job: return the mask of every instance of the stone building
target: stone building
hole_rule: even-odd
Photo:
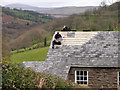
[[[56,46],[55,50],[50,47],[47,55],[46,61],[40,62],[41,61],[29,62],[23,62],[23,64],[27,67],[32,67],[30,68],[38,72],[43,72],[48,73],[59,76],[60,77],[64,79],[67,79],[71,81],[81,85],[85,85],[91,88],[98,88],[102,86],[105,88],[118,88],[120,83],[120,70],[119,53],[119,49],[118,45],[119,41],[119,32],[109,31],[105,31],[101,32],[60,32],[60,33],[63,37],[62,45]]]

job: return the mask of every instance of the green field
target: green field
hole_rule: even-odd
[[[12,55],[11,55],[10,59],[11,58],[12,63],[22,63],[24,61],[45,61],[47,54],[47,53],[49,49],[49,47],[45,47],[43,48],[35,49],[21,53],[16,54]]]
[[[41,14],[33,11],[25,10],[15,9],[3,8],[2,11],[6,14],[14,17],[15,18],[21,19],[29,21],[38,22],[43,22],[41,23],[45,22],[43,23],[50,22],[52,20],[51,17],[46,16],[45,14]]]
[[[16,51],[21,52],[25,52],[30,50],[31,48],[31,50],[38,46],[40,47],[44,47],[44,42],[40,42],[40,43],[35,44],[27,48],[23,48],[18,50],[14,50],[9,53],[14,54],[18,52]],[[47,42],[46,46],[50,46],[51,40],[47,41]]]

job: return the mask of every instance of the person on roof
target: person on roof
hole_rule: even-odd
[[[66,31],[71,29],[65,25],[62,30],[62,31]]]
[[[61,35],[61,33],[60,35],[58,31],[57,34],[56,34],[52,43],[52,47],[54,50],[54,44],[61,45],[61,42],[63,39]]]

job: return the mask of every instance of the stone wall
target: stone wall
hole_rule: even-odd
[[[78,68],[79,67],[74,68],[76,67],[71,67],[68,75],[68,80],[72,80],[70,81],[75,82],[75,70],[81,70],[82,71],[83,70],[88,71],[88,86],[92,88],[97,88],[101,86],[103,86],[105,88],[117,88],[118,82],[117,84],[118,80],[118,71],[120,71],[119,69],[115,68],[107,68],[103,67],[105,68],[101,67],[103,68],[98,67],[100,68],[90,67],[91,68],[86,67],[82,67]]]

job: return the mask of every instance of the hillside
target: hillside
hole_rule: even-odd
[[[87,11],[81,15],[82,14],[75,14],[70,16],[66,18],[61,18],[53,21],[47,24],[42,25],[42,27],[46,30],[53,32],[57,30],[61,30],[64,25],[66,25],[72,29],[75,29],[79,31],[84,30],[92,30],[94,31],[103,30],[101,31],[106,30],[104,31],[109,30],[117,30],[119,29],[118,24],[119,20],[118,22],[119,18],[118,20],[118,5],[120,2],[116,2],[118,3],[115,3],[112,5],[104,7],[98,7],[100,8],[93,11]]]
[[[29,11],[23,10],[14,9],[4,8],[3,6],[2,15],[2,24],[3,22],[2,27],[3,35],[5,43],[11,50],[13,46],[15,50],[19,48],[31,46],[33,43],[34,42],[43,42],[44,38],[46,37],[50,37],[49,36],[49,33],[43,36],[46,32],[45,30],[40,29],[40,26],[45,23],[49,22],[53,19],[51,17],[47,16],[44,14],[40,14],[33,11]],[[15,46],[17,44],[16,42],[18,39],[18,44],[19,45]],[[30,31],[29,34],[27,34],[28,32],[26,31]],[[35,30],[37,29],[38,31]],[[22,41],[21,39],[22,37]]]
[[[47,13],[52,15],[53,16],[57,16],[55,17],[60,16],[62,17],[63,15],[63,17],[65,16],[69,16],[73,14],[78,14],[83,13],[88,10],[92,10],[98,8],[97,6],[87,6],[83,7],[67,7],[55,8],[48,10],[40,10],[37,12],[42,13]]]
[[[7,16],[9,15],[3,13],[3,17],[2,18],[3,24],[7,23],[5,24],[13,22],[17,23],[24,24],[28,22],[31,22],[29,21],[25,20],[27,21],[21,19],[17,19],[11,16]]]
[[[39,23],[43,23],[51,21],[52,17],[50,15],[42,14],[38,13],[34,11],[24,10],[16,9],[4,8],[3,6],[2,11],[2,12],[6,14],[14,17],[15,18],[24,19],[22,20],[27,20]]]
[[[2,23],[3,36],[5,36],[6,40],[6,42],[9,42],[14,39],[21,35],[21,34],[26,32],[30,27],[32,27],[33,24],[36,24],[32,22],[27,20],[18,19],[11,16],[7,15],[3,13],[2,14],[2,21],[3,25]],[[26,24],[29,23],[29,26]]]
[[[50,39],[55,31],[57,30],[61,30],[64,25],[66,25],[72,29],[76,29],[78,31],[88,30],[97,31],[108,31],[119,30],[120,28],[118,27],[120,20],[118,18],[118,5],[120,2],[117,2],[112,5],[108,6],[98,7],[100,8],[93,11],[87,11],[81,15],[82,14],[74,14],[66,18],[62,18],[56,19],[50,22],[40,25],[33,26],[32,28],[28,28],[30,29],[25,33],[21,34],[20,36],[16,38],[11,42],[9,44],[10,48],[19,49],[25,47],[31,46],[33,41],[42,42],[43,42],[45,37],[47,37],[47,39]]]
[[[33,45],[33,42],[40,43],[38,42],[43,42],[45,37],[48,39],[46,40],[50,40],[51,38],[51,33],[46,31],[47,30],[42,29],[40,25],[37,25],[37,26],[30,28],[29,31],[28,31],[25,33],[24,33],[9,43],[10,48],[15,49],[20,49],[25,47],[25,48],[30,46]]]

